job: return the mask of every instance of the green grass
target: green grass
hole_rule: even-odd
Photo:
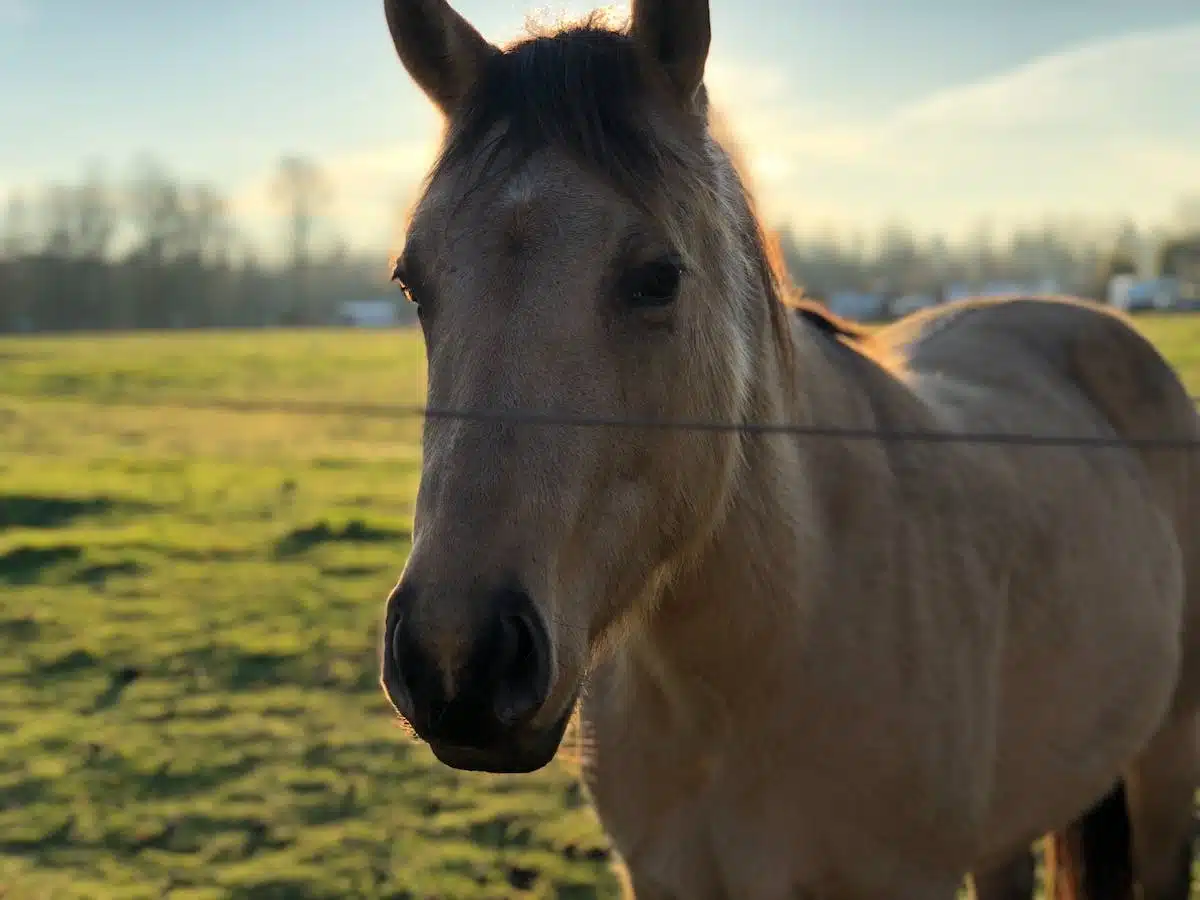
[[[566,762],[531,778],[468,776],[447,770],[397,728],[377,683],[377,639],[383,600],[404,563],[419,467],[419,422],[332,415],[314,416],[190,409],[182,405],[234,398],[419,404],[423,399],[423,353],[417,335],[322,332],[142,335],[131,337],[8,340],[0,342],[0,884],[3,898],[108,898],[599,897],[615,893],[602,836]]]
[[[418,421],[187,408],[213,400],[318,400],[353,403],[418,404],[423,400],[423,352],[412,333],[255,333],[0,340],[0,866],[0,896],[7,898],[330,898],[611,897],[616,893],[601,834],[567,759],[532,777],[472,776],[449,771],[395,727],[377,683],[376,643],[383,598],[404,563],[419,467]],[[1200,393],[1200,318],[1140,319]]]

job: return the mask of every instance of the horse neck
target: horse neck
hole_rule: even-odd
[[[721,709],[751,709],[775,689],[811,646],[810,622],[836,556],[835,510],[838,488],[884,476],[875,458],[850,443],[749,434],[743,438],[743,462],[724,518],[694,563],[669,583],[644,631],[634,639],[627,671],[670,709],[709,734]],[[762,344],[750,420],[847,427],[871,427],[872,391],[887,388],[888,373],[836,339],[785,313]]]

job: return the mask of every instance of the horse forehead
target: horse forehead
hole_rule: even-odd
[[[537,178],[526,168],[511,177],[500,189],[489,213],[489,217],[500,231],[507,250],[514,255],[520,255],[548,231],[561,200],[557,199],[544,179]]]
[[[590,232],[605,231],[604,226],[614,220],[613,211],[619,202],[614,193],[605,191],[580,173],[572,171],[570,167],[551,160],[534,160],[509,178],[497,193],[489,217],[502,232],[514,250],[531,249],[546,241],[576,239]]]
[[[506,257],[521,256],[558,247],[577,249],[580,242],[593,235],[602,239],[623,221],[620,196],[560,155],[543,150],[494,183],[481,182],[463,196],[455,193],[462,185],[451,179],[432,186],[422,205],[427,215],[421,216],[429,230],[467,240],[473,251],[501,251]]]

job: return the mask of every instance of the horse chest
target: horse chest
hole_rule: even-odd
[[[656,766],[653,778],[639,772],[638,760],[647,760],[644,749],[595,759],[586,776],[591,796],[604,827],[626,865],[638,900],[725,900],[732,897],[767,900],[802,896],[793,887],[808,880],[800,873],[806,867],[801,855],[806,842],[772,825],[771,816],[747,816],[743,808],[747,799],[716,757],[693,753],[682,760],[665,778]]]
[[[806,900],[817,897],[886,895],[897,881],[948,885],[950,889],[920,896],[950,896],[962,873],[954,864],[943,869],[920,858],[900,835],[906,821],[903,810],[864,800],[858,816],[829,808],[829,796],[780,798],[794,790],[786,771],[775,771],[764,779],[762,771],[735,765],[728,771],[714,760],[708,773],[681,766],[666,778],[658,768],[653,779],[644,778],[636,762],[645,755],[633,751],[609,760],[610,770],[598,758],[587,774],[589,790],[602,823],[626,867],[637,900]]]
[[[585,780],[601,823],[628,869],[639,900],[726,900],[779,900],[836,895],[849,889],[875,895],[910,866],[922,866],[935,835],[913,838],[929,826],[925,800],[898,805],[883,797],[869,770],[858,766],[852,780],[790,745],[766,755],[736,743],[721,743],[715,735],[680,737],[663,730],[653,735],[614,725],[596,728],[593,722]],[[965,856],[951,841],[933,854],[936,859]]]

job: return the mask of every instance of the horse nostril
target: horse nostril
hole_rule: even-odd
[[[389,661],[392,669],[396,675],[400,675],[400,662],[403,658],[405,653],[403,630],[403,618],[396,620],[392,627],[390,638],[390,643],[391,657]]]
[[[548,639],[539,619],[533,611],[523,611],[502,616],[497,623],[498,632],[492,669],[494,714],[502,726],[509,727],[534,713],[544,703],[549,687],[549,658]]]
[[[530,596],[522,590],[507,588],[459,601],[463,605],[449,610],[426,608],[420,616],[411,615],[411,603],[401,608],[398,601],[389,608],[389,633],[385,635],[383,684],[395,708],[425,740],[460,747],[486,748],[509,739],[541,709],[550,693],[552,653],[549,634]]]
[[[383,663],[383,683],[385,691],[393,705],[402,716],[410,720],[413,712],[411,706],[413,695],[413,678],[419,680],[421,676],[420,667],[414,667],[414,655],[419,655],[406,632],[403,618],[399,618],[392,624],[390,632],[385,638],[386,642]]]

